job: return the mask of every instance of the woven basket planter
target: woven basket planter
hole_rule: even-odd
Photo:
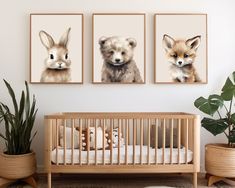
[[[206,171],[207,173],[215,176],[231,178],[235,178],[235,148],[230,148],[225,144],[207,144],[205,147],[205,165]]]
[[[21,155],[11,155],[3,154],[5,153],[0,154],[0,177],[2,177],[8,179],[12,179],[12,180],[25,178],[30,176],[34,174],[36,171],[36,157],[34,152],[30,153]]]

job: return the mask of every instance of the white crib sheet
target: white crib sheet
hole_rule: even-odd
[[[142,163],[145,164],[149,161],[147,159],[148,155],[147,154],[148,146],[142,146]],[[127,159],[129,164],[133,164],[133,147],[132,145],[128,145],[128,157]],[[140,145],[136,145],[135,148],[135,164],[140,164]],[[58,161],[59,165],[64,163],[64,149],[60,148],[58,148]],[[71,157],[72,159],[72,150],[70,149],[66,149],[66,161],[67,165],[72,163]],[[149,156],[150,162],[151,164],[155,164],[155,149],[154,149],[150,147],[149,150],[150,154]],[[158,148],[160,149],[157,149],[157,163],[159,164],[163,163],[163,159],[162,154],[163,151],[162,148]],[[171,162],[170,157],[170,148],[165,148],[164,161],[165,163],[169,163]],[[178,150],[177,148],[173,148],[172,157],[172,163],[178,163]],[[97,164],[103,164],[103,150],[97,150]],[[118,163],[118,148],[113,148],[113,155],[112,159],[114,165]],[[120,148],[120,163],[125,163],[125,146],[124,146]],[[95,152],[96,151],[93,150],[89,151],[89,163],[91,164],[95,164]],[[180,149],[180,163],[185,163],[185,156],[186,150],[184,147]],[[74,149],[74,157],[73,161],[75,164],[79,163],[79,149]],[[82,158],[82,164],[87,164],[87,151],[83,151],[81,152]],[[110,150],[105,150],[105,163],[110,163]],[[188,150],[187,155],[187,161],[188,163],[192,161],[193,157],[193,152],[190,150]],[[51,159],[53,163],[56,163],[57,156],[56,155],[56,149],[54,149],[51,154]]]

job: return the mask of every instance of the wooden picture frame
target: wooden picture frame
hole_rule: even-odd
[[[207,14],[199,13],[159,13],[154,15],[154,82],[158,84],[207,84],[208,80],[208,47],[207,18]]]
[[[30,16],[30,83],[35,84],[83,84],[83,63],[84,25],[84,18],[83,14],[79,13],[31,13]]]
[[[97,84],[145,84],[146,80],[146,17],[144,13],[94,13],[92,17],[92,22],[93,26],[92,31],[92,47],[93,51],[92,60],[92,83]],[[124,69],[130,71],[128,73]],[[112,43],[112,46],[108,45]]]

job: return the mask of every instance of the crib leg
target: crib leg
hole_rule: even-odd
[[[48,173],[48,188],[51,188],[51,173]]]
[[[197,188],[197,172],[194,172],[193,175],[193,187],[196,188]]]

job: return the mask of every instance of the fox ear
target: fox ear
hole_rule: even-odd
[[[197,50],[198,46],[199,47],[201,40],[201,36],[196,36],[192,38],[187,40],[186,42],[186,46],[187,44],[190,48],[191,46],[191,49]]]
[[[169,52],[170,48],[171,50],[175,42],[175,40],[171,37],[170,36],[165,34],[163,37],[163,46],[167,52],[168,50]]]

